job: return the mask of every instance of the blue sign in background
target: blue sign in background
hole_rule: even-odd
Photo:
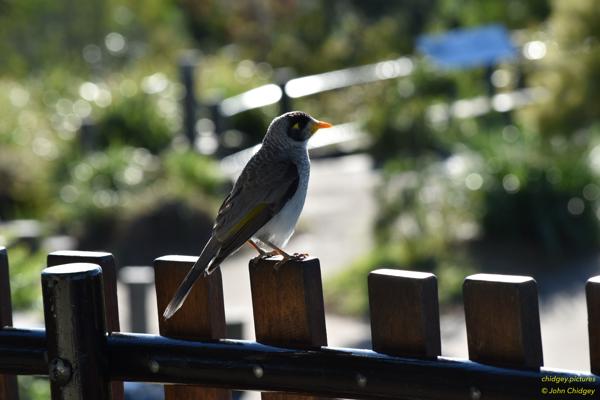
[[[480,66],[491,66],[503,61],[514,59],[518,53],[516,47],[512,42],[507,29],[500,25],[490,25],[482,27],[458,29],[435,35],[423,35],[417,39],[417,49],[431,59],[436,64],[444,68],[451,68],[462,69]]]

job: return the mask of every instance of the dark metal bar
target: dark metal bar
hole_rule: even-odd
[[[327,349],[304,351],[279,348],[241,341],[223,341],[216,343],[189,342],[149,336],[145,338],[122,335],[115,335],[110,338],[110,351],[112,374],[118,379],[162,382],[197,383],[236,389],[297,392],[320,396],[332,396],[348,398],[443,399],[459,399],[472,398],[472,393],[480,394],[481,398],[538,399],[544,376],[589,378],[589,382],[577,383],[578,387],[600,390],[600,381],[592,375],[550,371],[512,370],[488,366],[468,361],[458,361],[441,358],[437,360],[421,360],[391,357],[368,351]]]
[[[48,368],[46,350],[46,339],[45,330],[41,329],[27,329],[5,328],[0,330],[0,372],[3,373],[25,375],[48,375]]]
[[[424,399],[452,399],[483,398],[538,399],[542,388],[556,385],[545,380],[563,378],[577,380],[576,387],[600,391],[600,377],[586,373],[558,371],[544,368],[540,370],[522,370],[493,367],[469,361],[440,357],[436,360],[420,360],[387,356],[365,350],[323,348],[311,351],[280,348],[244,341],[223,340],[216,342],[198,342],[173,339],[152,335],[115,333],[108,337],[108,352],[111,380],[199,384],[245,390],[253,390],[298,392],[315,395],[355,398]],[[44,359],[45,341],[43,331],[11,329],[0,330],[0,373],[45,374],[47,369]]]
[[[98,265],[86,263],[73,263],[46,268],[42,273],[42,291],[44,302],[44,313],[47,335],[48,357],[48,372],[51,382],[52,400],[108,400],[110,396],[109,377],[106,344],[106,328],[102,279],[102,270]]]

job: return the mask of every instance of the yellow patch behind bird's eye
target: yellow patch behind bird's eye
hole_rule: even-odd
[[[299,129],[299,122],[296,122],[296,123],[292,125],[292,129]]]

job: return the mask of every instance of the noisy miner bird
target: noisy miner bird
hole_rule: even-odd
[[[221,206],[218,212],[211,236],[202,251],[198,259],[180,285],[164,312],[163,317],[168,320],[182,305],[196,280],[215,271],[228,256],[237,250],[246,242],[258,251],[260,257],[268,257],[279,254],[284,258],[276,264],[275,268],[292,259],[302,259],[307,255],[295,253],[291,255],[282,250],[293,233],[304,204],[309,180],[310,164],[307,148],[308,139],[319,129],[332,127],[330,123],[320,121],[303,112],[295,111],[286,113],[274,119],[268,128],[260,149],[249,161]],[[263,248],[271,249],[266,252]]]

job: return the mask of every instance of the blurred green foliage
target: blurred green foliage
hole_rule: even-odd
[[[526,114],[539,133],[547,136],[560,135],[570,136],[600,120],[600,46],[600,8],[595,0],[576,0],[567,2],[559,1],[552,2],[554,10],[548,21],[548,30],[539,34],[539,39],[547,40],[547,55],[540,62],[540,66],[532,72],[531,81],[548,89],[551,94],[549,101]]]
[[[18,376],[19,398],[25,400],[45,400],[51,398],[50,385],[48,378],[37,377],[33,376]]]
[[[42,313],[42,298],[40,280],[40,274],[46,263],[46,255],[41,251],[36,251],[25,245],[21,244],[10,248],[8,252],[9,260],[10,276],[11,294],[13,309],[17,311],[32,310],[37,313]]]
[[[546,0],[531,0],[527,1],[513,0],[506,1],[486,0],[464,0],[460,1],[448,0],[439,0],[437,4],[437,10],[431,22],[432,29],[448,29],[463,26],[475,26],[490,23],[500,23],[505,25],[510,29],[522,29],[532,27],[536,27],[548,17],[551,10],[550,3]]]
[[[108,148],[101,152],[94,152],[79,159],[71,160],[58,171],[56,181],[60,188],[58,194],[61,201],[56,204],[51,217],[60,231],[65,231],[76,237],[83,248],[107,248],[115,245],[111,241],[128,220],[169,201],[175,200],[191,204],[209,214],[214,212],[216,205],[216,197],[223,192],[224,180],[213,161],[195,153],[183,150],[170,150],[162,153],[160,157],[151,154],[148,149],[118,146]]]
[[[133,146],[147,149],[153,153],[157,153],[169,146],[174,136],[166,121],[157,111],[157,107],[152,104],[152,100],[149,95],[143,93],[130,97],[126,97],[112,103],[94,126],[90,128],[94,130],[92,133],[96,139],[92,138],[94,148],[103,149],[113,146]]]
[[[503,254],[480,254],[489,242],[518,250],[524,245],[533,251],[538,259],[567,259],[596,252],[600,244],[600,130],[598,126],[591,127],[571,142],[564,140],[547,143],[542,135],[520,130],[513,124],[503,128],[486,131],[456,143],[449,157],[426,156],[412,157],[403,156],[396,161],[388,161],[384,170],[384,179],[377,189],[378,210],[374,225],[375,246],[373,250],[331,281],[328,286],[330,301],[337,310],[354,313],[364,313],[368,308],[365,277],[372,269],[396,267],[437,273],[439,281],[440,302],[452,302],[460,297],[463,277],[482,268],[489,257],[502,260]]]

